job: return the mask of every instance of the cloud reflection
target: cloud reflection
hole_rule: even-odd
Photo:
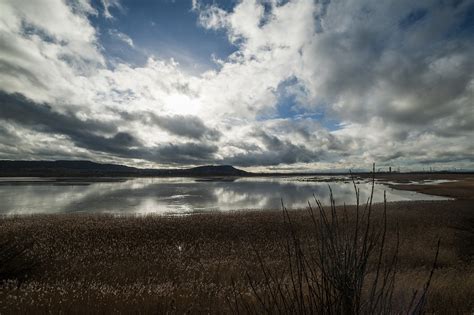
[[[353,185],[347,181],[325,182],[300,181],[296,178],[241,178],[234,181],[199,181],[189,178],[139,178],[115,182],[87,182],[62,184],[41,182],[24,184],[4,184],[0,186],[0,198],[3,202],[0,209],[0,213],[8,214],[55,213],[87,212],[124,214],[171,213],[185,213],[214,210],[261,209],[281,209],[281,199],[287,208],[305,208],[308,200],[313,200],[313,194],[324,204],[329,204],[329,184],[331,185],[337,204],[351,204],[355,203]],[[443,199],[439,197],[423,195],[412,192],[391,190],[382,184],[375,184],[374,202],[383,201],[383,190],[387,190],[388,201]],[[362,182],[359,186],[361,194],[361,201],[366,201],[370,194],[370,183]]]

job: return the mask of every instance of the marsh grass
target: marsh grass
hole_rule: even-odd
[[[439,254],[440,240],[438,241],[430,272],[423,287],[413,291],[412,297],[406,305],[394,305],[393,301],[399,256],[400,236],[397,226],[394,248],[388,248],[387,240],[387,202],[385,192],[381,219],[374,221],[372,213],[373,209],[372,205],[375,180],[375,171],[372,180],[372,191],[364,206],[361,206],[359,190],[352,179],[356,201],[354,214],[350,217],[346,206],[338,209],[330,187],[330,204],[328,209],[314,196],[315,209],[308,201],[308,219],[312,224],[314,238],[305,243],[292,219],[289,211],[282,205],[284,221],[287,228],[287,236],[284,244],[287,264],[284,272],[272,270],[265,263],[260,252],[254,248],[263,279],[251,272],[245,273],[252,290],[252,296],[245,296],[233,289],[233,299],[228,299],[229,307],[234,313],[303,314],[389,314],[397,313],[422,314],[426,305],[427,294],[432,280]]]
[[[10,280],[14,280],[17,284],[21,284],[35,268],[38,263],[26,255],[26,252],[32,247],[33,243],[30,241],[20,240],[12,236],[4,236],[0,241],[0,283]]]
[[[37,215],[22,217],[4,217],[0,219],[0,240],[15,237],[23,257],[39,262],[18,287],[18,280],[9,280],[0,285],[0,313],[66,313],[71,314],[94,313],[232,313],[238,304],[239,313],[264,310],[255,292],[266,299],[273,298],[266,285],[272,285],[272,291],[278,290],[270,276],[288,290],[285,302],[291,301],[303,311],[307,305],[308,285],[293,288],[292,279],[305,279],[306,275],[320,281],[327,278],[313,265],[321,256],[333,255],[324,265],[328,275],[332,273],[340,280],[333,283],[326,281],[324,285],[337,295],[345,291],[338,285],[348,275],[337,267],[329,273],[328,264],[340,257],[331,253],[330,247],[319,242],[335,225],[331,207],[323,210],[328,224],[315,220],[329,231],[317,231],[310,210],[287,210],[283,212],[276,210],[202,214],[180,217],[146,216],[139,217],[78,214],[50,215]],[[471,201],[444,201],[373,204],[371,212],[370,231],[375,231],[378,240],[367,260],[357,251],[360,263],[365,259],[366,265],[358,306],[361,311],[367,310],[371,293],[370,288],[376,277],[381,238],[380,229],[385,230],[385,241],[375,295],[390,292],[393,312],[401,313],[410,305],[414,291],[419,290],[412,305],[419,305],[422,300],[427,313],[471,313],[474,309],[474,267],[469,252],[470,244],[466,222],[474,218]],[[335,207],[339,226],[353,226],[357,219],[356,206]],[[354,256],[356,251],[343,240],[353,240],[354,228],[338,234],[339,244]],[[428,290],[423,290],[431,273],[439,235],[443,236],[436,267]],[[392,282],[389,276],[385,289],[381,289],[386,270],[390,270],[396,252],[396,281]],[[359,220],[368,215],[365,206],[361,206]],[[314,219],[319,219],[321,210],[313,206]],[[312,291],[315,296],[319,290],[310,280]],[[385,303],[377,302],[378,310]],[[361,283],[350,279],[349,283]],[[284,301],[277,305],[282,309]]]

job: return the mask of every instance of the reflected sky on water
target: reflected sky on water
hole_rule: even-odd
[[[64,213],[78,212],[101,213],[136,214],[156,213],[160,214],[171,213],[184,213],[217,210],[258,209],[281,209],[281,198],[287,208],[306,208],[308,199],[313,201],[313,194],[325,204],[329,203],[329,184],[332,188],[337,204],[355,204],[354,188],[349,179],[339,179],[329,182],[308,181],[300,177],[262,177],[260,178],[247,178],[206,180],[190,178],[149,178],[84,180],[64,179],[4,178],[0,179],[0,214]],[[387,201],[426,200],[440,200],[445,198],[425,195],[408,191],[393,190],[382,184],[375,184],[374,202],[383,202],[383,191],[387,190]],[[370,196],[371,183],[362,181],[358,183],[361,194],[361,200],[365,201]]]

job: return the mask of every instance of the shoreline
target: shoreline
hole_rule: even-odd
[[[393,189],[402,190],[412,191],[425,194],[444,197],[453,198],[457,200],[474,200],[474,177],[468,177],[470,178],[465,178],[452,182],[448,182],[433,184],[429,184],[425,185],[421,184],[389,184],[388,186]]]

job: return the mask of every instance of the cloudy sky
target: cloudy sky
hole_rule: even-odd
[[[375,162],[379,165],[415,169],[474,168],[474,1],[470,0],[359,0],[355,1],[319,0],[155,0],[0,0],[0,159],[82,159],[150,167],[179,167],[207,164],[228,164],[249,169],[304,170],[363,168]]]

